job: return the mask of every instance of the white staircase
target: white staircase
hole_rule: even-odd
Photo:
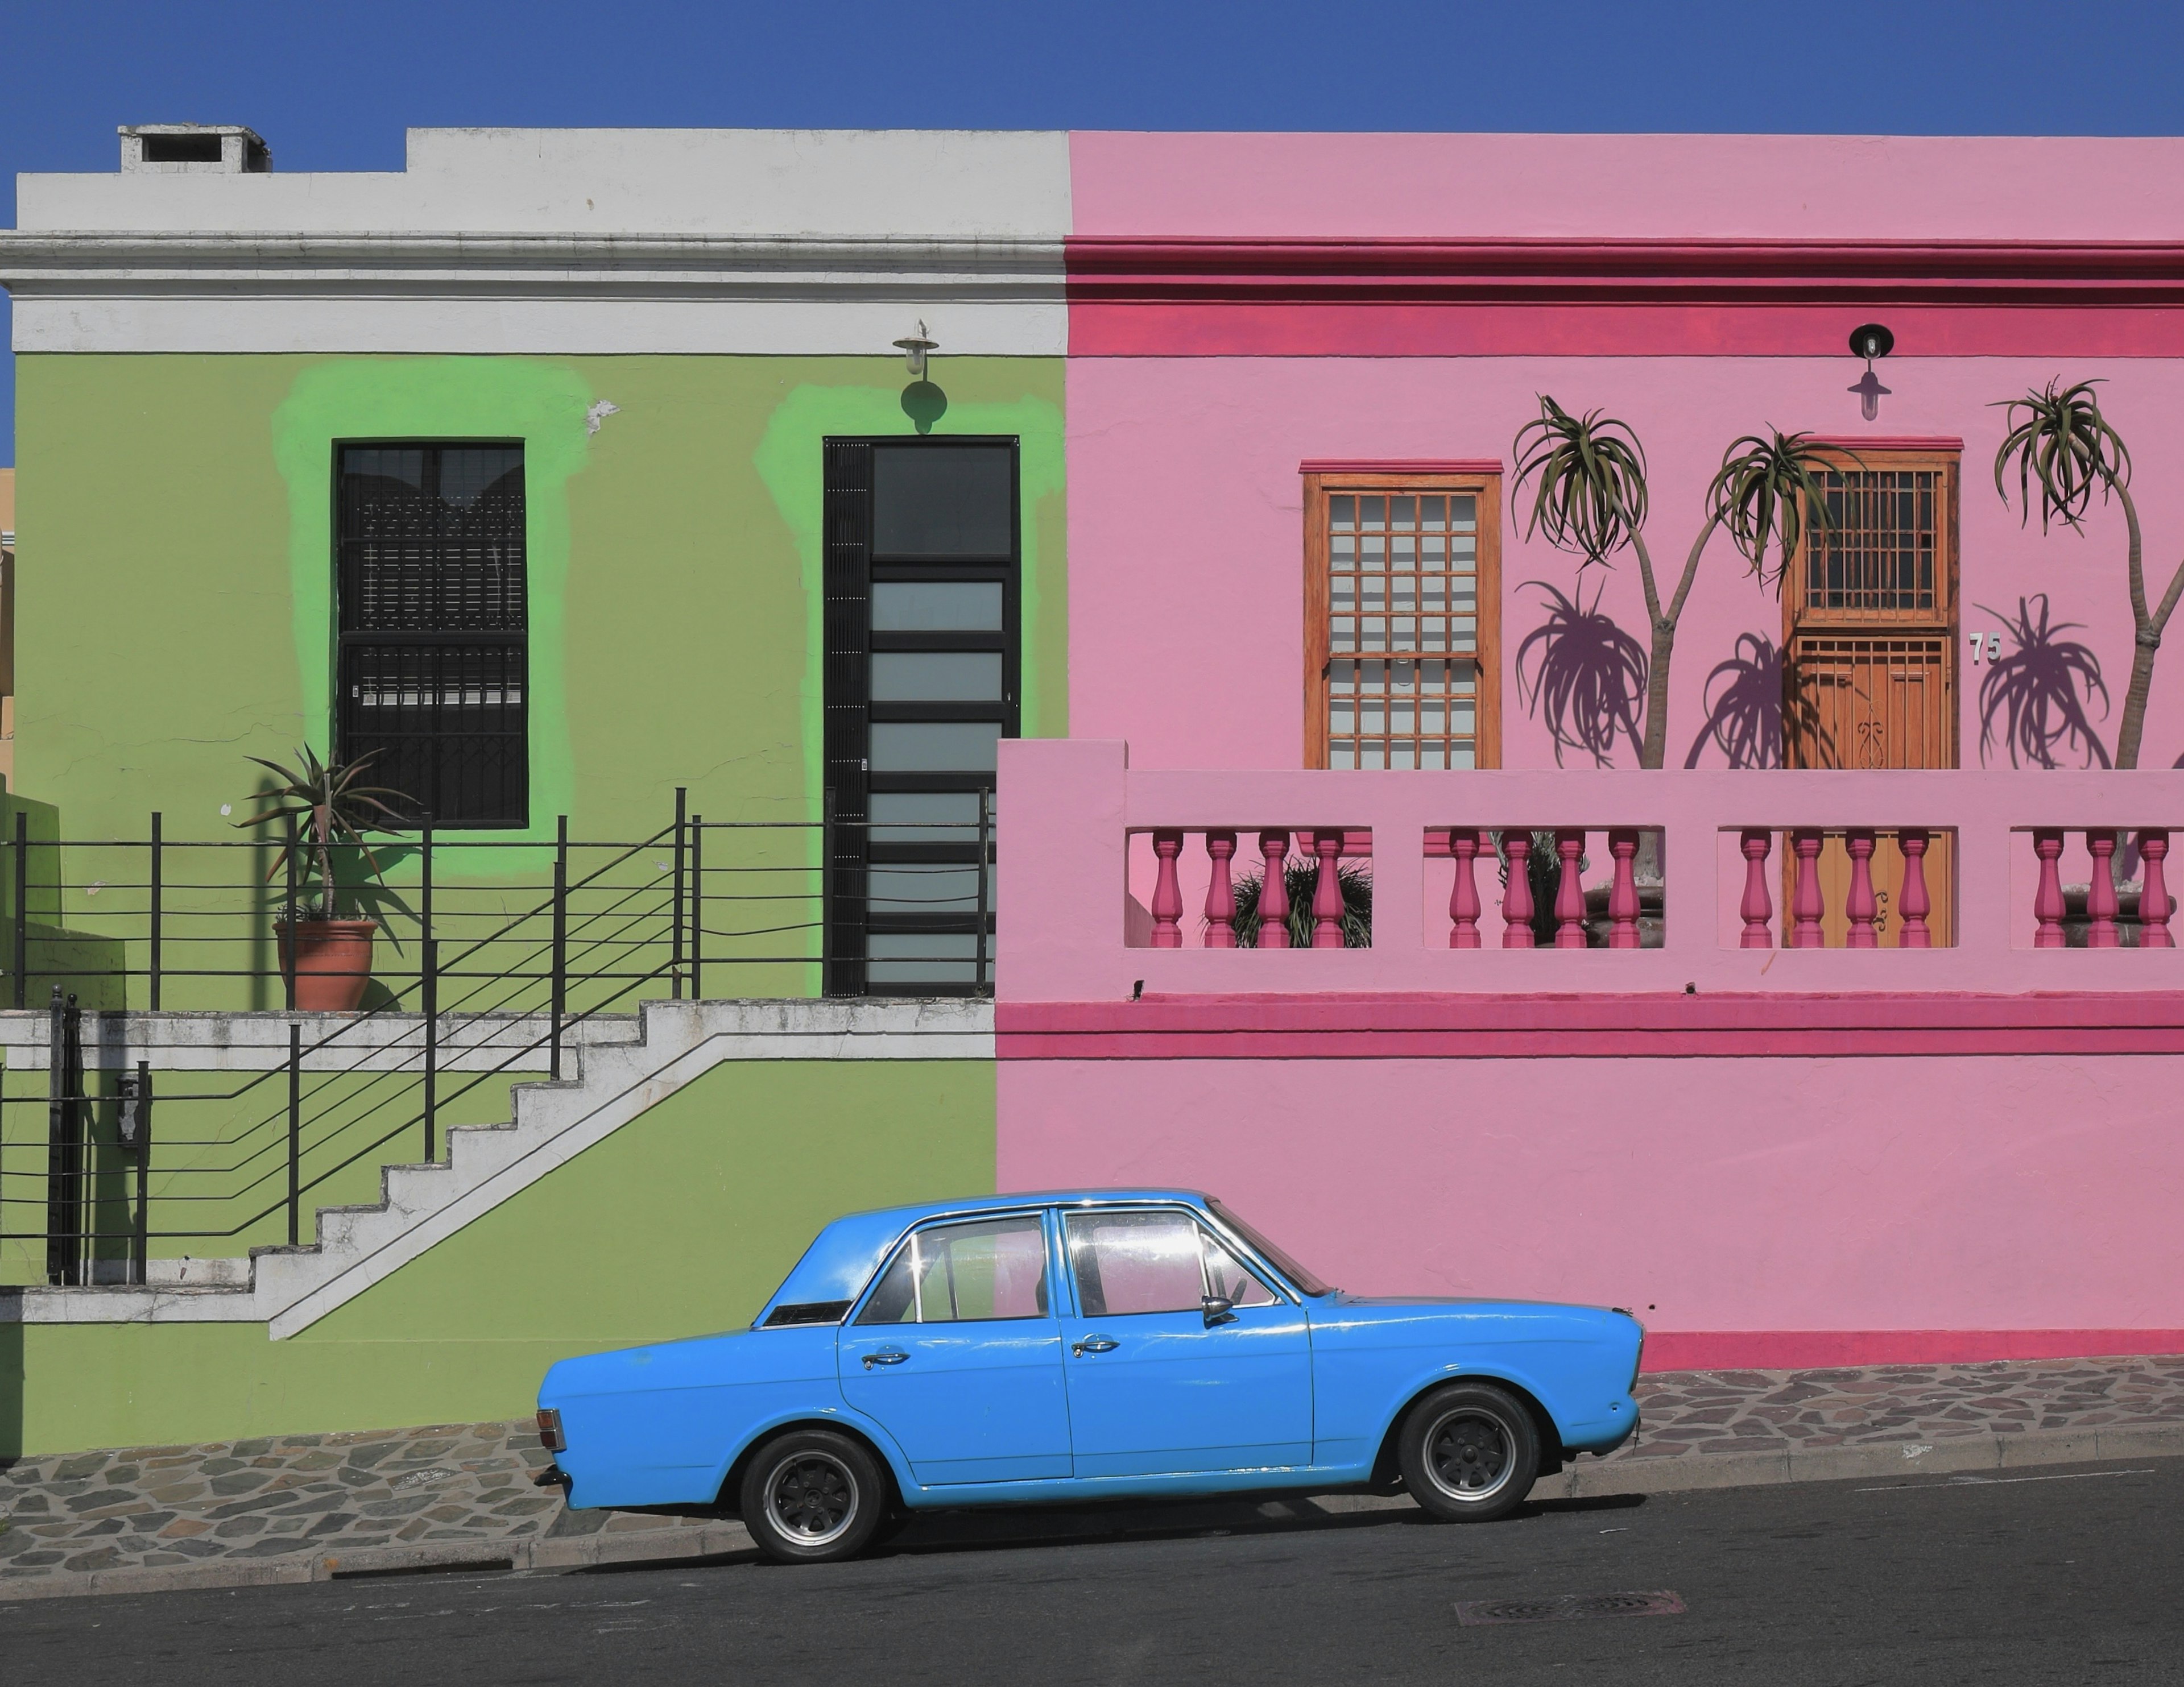
[[[991,1003],[966,1000],[846,1001],[744,1000],[644,1003],[638,1020],[593,1024],[571,1045],[577,1075],[560,1082],[515,1084],[509,1123],[451,1128],[444,1161],[385,1166],[376,1205],[319,1208],[315,1244],[254,1249],[248,1261],[195,1261],[203,1281],[158,1281],[149,1286],[0,1289],[0,1322],[264,1322],[275,1340],[295,1334],[705,1073],[727,1061],[993,1058]]]

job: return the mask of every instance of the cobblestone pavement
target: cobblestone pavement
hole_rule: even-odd
[[[0,1599],[9,1578],[226,1559],[245,1561],[443,1543],[675,1529],[703,1522],[648,1515],[566,1511],[558,1489],[536,1487],[532,1477],[550,1461],[531,1423],[515,1422],[356,1433],[281,1436],[207,1445],[143,1448],[23,1460],[0,1473]]]
[[[11,1582],[116,1568],[334,1556],[378,1548],[651,1533],[671,1556],[674,1533],[706,1521],[565,1509],[558,1489],[537,1488],[532,1478],[549,1461],[528,1423],[498,1423],[361,1433],[272,1437],[209,1445],[143,1448],[23,1460],[0,1472],[0,1600]],[[2184,1422],[2184,1356],[1804,1371],[1663,1373],[1642,1378],[1638,1392],[1646,1425],[1639,1444],[1603,1464],[1759,1452]]]
[[[1644,1424],[1638,1445],[1614,1456],[1635,1461],[1724,1453],[1762,1453],[1908,1441],[1936,1442],[1958,1436],[2184,1423],[2184,1356],[1826,1369],[1793,1372],[1727,1371],[1663,1373],[1641,1378],[1637,1394]]]

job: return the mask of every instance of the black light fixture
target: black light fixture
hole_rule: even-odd
[[[1867,369],[1860,380],[1847,390],[1860,396],[1863,418],[1869,422],[1877,419],[1880,398],[1892,391],[1880,384],[1873,366],[1875,359],[1889,355],[1894,346],[1894,335],[1884,324],[1870,323],[1856,327],[1850,335],[1849,346],[1853,355],[1864,359]]]

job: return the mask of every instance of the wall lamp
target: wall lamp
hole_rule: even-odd
[[[1893,349],[1894,335],[1886,326],[1872,322],[1853,329],[1848,342],[1852,355],[1864,358],[1867,366],[1862,379],[1847,390],[1860,395],[1863,418],[1869,422],[1877,419],[1880,398],[1892,391],[1880,384],[1873,366],[1875,359],[1887,356]]]
[[[928,354],[936,349],[938,342],[928,337],[926,325],[920,320],[915,335],[899,339],[891,343],[904,354],[907,371],[916,380],[926,379]]]

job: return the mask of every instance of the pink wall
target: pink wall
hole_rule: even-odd
[[[1126,771],[1126,746],[1079,739],[1004,744],[997,1035],[1000,1187],[1173,1183],[1218,1192],[1347,1288],[1565,1298],[1645,1309],[1659,1363],[1799,1364],[2171,1350],[2184,1341],[2184,1138],[2176,1130],[2177,1058],[2184,1048],[2184,951],[2024,949],[2025,826],[2184,822],[2184,774],[1399,772]],[[1376,885],[1373,948],[1264,952],[1205,949],[1187,893],[1184,949],[1125,946],[1126,838],[1149,827],[1370,827]],[[1719,913],[1740,886],[1736,858],[1710,847],[1725,827],[1875,822],[1908,806],[1960,837],[1961,944],[1928,951],[1743,951]],[[1450,950],[1422,845],[1428,826],[1522,818],[1537,825],[1660,824],[1667,835],[1667,947],[1648,951]]]
[[[1358,1292],[1507,1294],[1631,1307],[1657,1333],[1741,1334],[1706,1345],[1712,1363],[1801,1363],[1875,1351],[1872,1332],[1947,1332],[1895,1357],[1999,1356],[2012,1343],[1987,1336],[1988,1351],[1964,1351],[1964,1332],[2104,1332],[2094,1339],[2054,1343],[2061,1352],[2169,1350],[2184,1323],[2184,1145],[2176,1131],[2173,1056],[1964,1060],[1014,1061],[999,1064],[1000,1188],[1174,1183],[1215,1192],[1330,1280]],[[1783,1332],[1835,1332],[1838,1344],[1782,1341]]]
[[[1961,630],[2003,630],[1982,605],[2014,615],[2020,598],[2048,592],[2054,621],[2080,622],[2110,688],[2109,714],[2090,703],[2095,729],[2112,750],[2132,649],[2120,513],[2096,507],[2085,537],[2025,528],[1994,494],[1991,465],[2004,426],[1992,403],[2053,377],[2104,377],[2103,406],[2136,448],[2153,592],[2184,554],[2184,479],[2159,470],[2166,443],[2184,437],[2184,364],[2160,359],[1888,359],[1880,420],[1865,426],[1848,388],[1863,368],[1847,354],[1836,358],[1072,358],[1068,370],[1072,731],[1084,737],[1128,738],[1139,766],[1272,768],[1300,766],[1303,748],[1301,461],[1314,459],[1502,458],[1544,390],[1573,408],[1603,408],[1636,426],[1650,454],[1655,509],[1648,527],[1658,568],[1673,574],[1698,526],[1704,486],[1733,437],[1771,425],[1830,434],[1964,438]],[[1780,608],[1717,536],[1681,624],[1673,674],[1669,763],[1682,766],[1702,732],[1707,678],[1747,633],[1779,642]],[[1518,697],[1513,653],[1543,615],[1534,579],[1572,590],[1577,560],[1524,537],[1505,507],[1503,555],[1503,765],[1553,766],[1552,738]],[[2157,670],[2141,767],[2169,766],[2184,749],[2184,654],[2172,648]],[[1643,643],[1646,629],[1634,561],[1620,556],[1613,570],[1587,569],[1586,595],[1604,582],[1603,608]],[[1985,670],[1964,665],[1959,698],[1964,766],[1982,766],[1977,684]],[[1706,744],[1698,765],[1723,766],[1721,752]],[[1635,750],[1623,744],[1614,763],[1635,766]],[[1983,765],[2010,765],[1997,745]]]
[[[1519,237],[2147,240],[2184,237],[2184,142],[2175,138],[2004,138],[1670,135],[1168,134],[1087,131],[1070,136],[1074,232],[1085,236]]]

